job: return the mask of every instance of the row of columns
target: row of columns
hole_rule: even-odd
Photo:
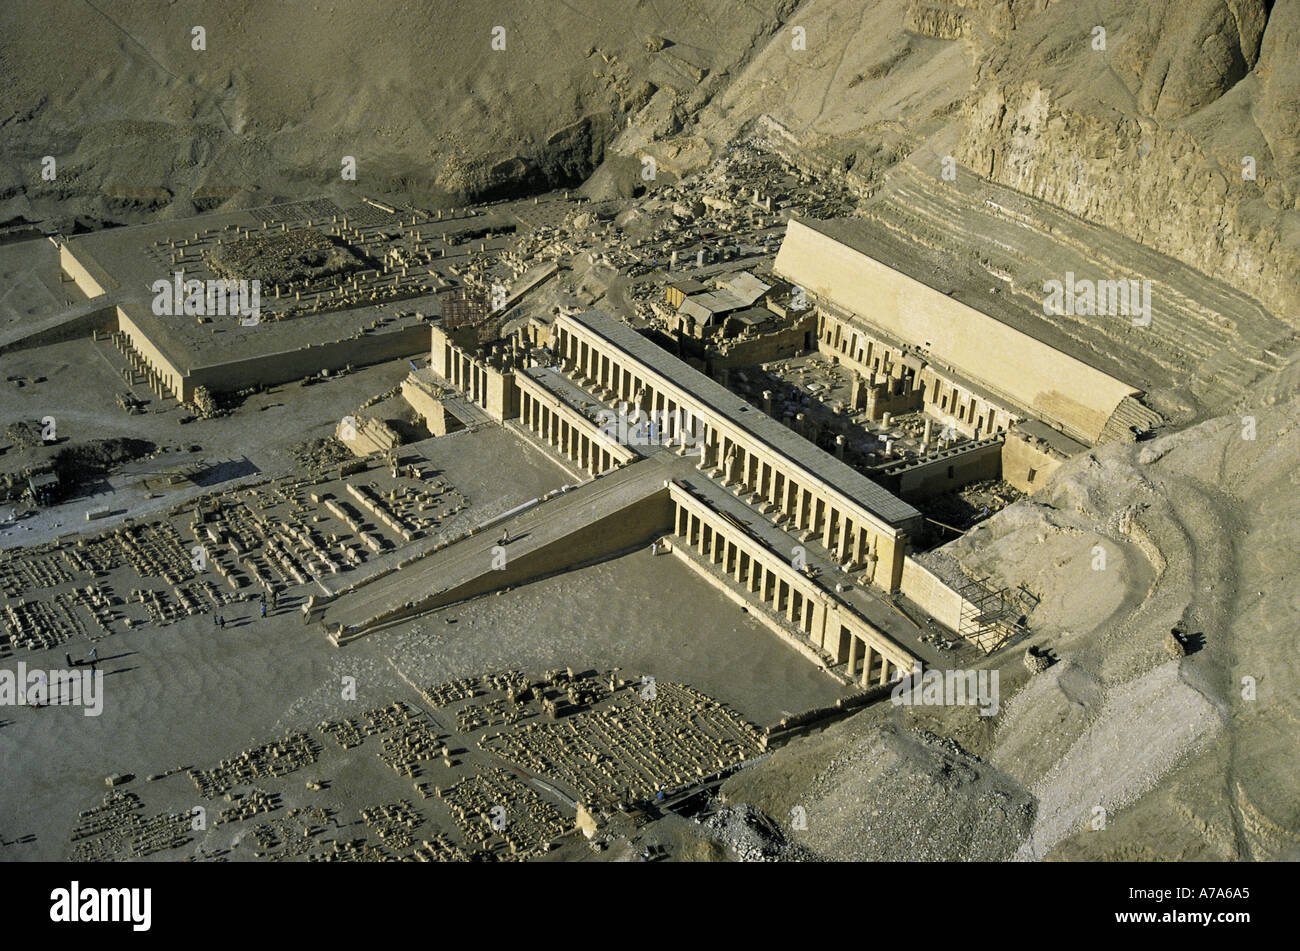
[[[561,330],[559,349],[563,367],[570,375],[593,390],[605,401],[626,403],[630,410],[640,410],[651,415],[652,421],[661,428],[666,446],[677,443],[680,456],[704,436],[705,421],[686,406],[675,401],[641,377],[581,338]]]
[[[873,649],[870,644],[850,632],[842,631],[842,635],[847,632],[849,641],[847,668],[847,672],[850,677],[858,677],[861,686],[882,685],[887,684],[892,670],[896,669],[881,653]]]
[[[114,335],[114,342],[133,370],[144,375],[146,383],[153,395],[159,398],[173,397],[180,400],[181,396],[173,390],[166,378],[135,348],[128,335],[118,330]]]
[[[467,396],[470,401],[481,406],[486,406],[486,369],[461,349],[448,344],[445,351],[446,357],[443,375],[450,383]]]
[[[962,388],[956,384],[936,379],[932,399],[927,395],[926,401],[939,416],[951,418],[959,423],[964,423],[971,427],[974,439],[989,436],[1008,427],[1004,424],[999,426],[999,407]],[[964,398],[966,403],[961,405]]]
[[[858,518],[853,517],[822,494],[790,475],[788,471],[769,462],[740,442],[723,435],[712,450],[707,449],[699,464],[702,470],[721,468],[721,480],[724,486],[734,486],[737,495],[748,493],[761,499],[763,512],[777,513],[776,522],[787,522],[789,528],[803,533],[807,540],[815,539],[842,564],[859,567],[865,564],[873,566],[877,555],[875,534]],[[715,456],[721,456],[721,466],[715,465]]]
[[[874,572],[877,556],[877,536],[861,518],[855,518],[785,468],[764,459],[762,453],[748,448],[748,444],[732,438],[688,406],[675,402],[588,342],[560,327],[557,345],[564,367],[578,378],[600,388],[610,398],[625,400],[638,409],[660,412],[672,438],[682,436],[679,451],[684,454],[687,443],[701,447],[699,469],[720,478],[724,486],[734,487],[737,495],[749,494],[763,499],[762,510],[806,535],[805,540],[816,540],[841,563]]]
[[[703,518],[678,503],[675,514],[675,534],[709,562],[775,612],[782,615],[808,637],[831,654],[836,665],[847,658],[847,672],[864,686],[886,683],[896,666],[865,639],[841,625],[835,616],[828,617],[826,605],[792,582],[788,573],[762,561]]]
[[[679,505],[676,512],[676,534],[697,550],[701,555],[775,611],[783,614],[790,623],[800,628],[806,636],[813,638],[824,617],[826,607],[791,582],[787,575],[755,557],[702,518]]]
[[[610,450],[598,443],[591,433],[569,421],[553,407],[525,389],[521,394],[521,420],[524,426],[594,477],[618,466],[620,461]]]

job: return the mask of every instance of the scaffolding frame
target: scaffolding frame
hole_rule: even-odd
[[[991,587],[988,576],[977,578],[967,578],[956,589],[962,600],[957,633],[978,646],[987,653],[992,653],[1019,635],[1029,633],[1019,621],[1024,596],[1034,597],[1022,586],[1014,592],[1006,587]],[[991,636],[993,642],[985,644]]]

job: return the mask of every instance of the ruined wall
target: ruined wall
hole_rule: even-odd
[[[984,444],[963,450],[953,450],[951,455],[945,455],[884,473],[875,481],[912,503],[951,491],[973,482],[1001,478],[1003,449],[999,439]]]
[[[442,436],[462,427],[460,421],[449,412],[433,387],[419,380],[411,374],[402,383],[401,392],[403,397],[422,418],[426,427],[433,436]]]
[[[1008,434],[1002,451],[1002,478],[1020,491],[1031,494],[1041,488],[1061,464],[1063,460],[1043,447],[1036,446],[1022,434],[1013,432]]]
[[[356,338],[320,344],[311,344],[301,349],[260,355],[246,359],[192,369],[184,382],[183,402],[191,400],[194,386],[202,385],[215,392],[233,390],[255,385],[272,385],[299,380],[325,369],[336,370],[348,365],[360,366],[424,353],[428,340],[426,327],[422,324],[389,333],[379,334],[365,334]]]
[[[963,598],[961,594],[932,572],[909,556],[905,561],[901,589],[903,594],[945,626],[956,633],[960,631],[963,616],[973,617],[979,613],[975,605]],[[995,648],[1005,635],[1001,629],[993,628],[980,635],[965,638],[987,653]]]
[[[956,631],[959,626],[964,599],[937,576],[909,556],[904,561],[900,592],[952,631]]]
[[[106,293],[106,286],[113,283],[97,266],[95,270],[99,276],[92,275],[91,270],[75,256],[67,243],[59,244],[60,264],[62,272],[70,278],[87,297],[94,298]]]

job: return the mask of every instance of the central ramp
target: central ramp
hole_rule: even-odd
[[[673,510],[665,480],[672,477],[668,468],[651,459],[615,470],[458,541],[372,583],[338,597],[325,608],[320,621],[333,643],[342,645],[382,627],[427,613],[440,607],[598,562],[649,543],[672,530]],[[502,542],[502,532],[508,532],[508,541]]]

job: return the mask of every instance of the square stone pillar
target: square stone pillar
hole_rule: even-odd
[[[822,646],[831,656],[833,666],[844,661],[844,655],[841,651],[841,624],[836,619],[830,619],[827,624]]]
[[[842,564],[847,560],[850,547],[850,536],[857,531],[856,527],[852,521],[845,515],[841,515],[841,522],[839,534],[838,549],[838,561]]]

